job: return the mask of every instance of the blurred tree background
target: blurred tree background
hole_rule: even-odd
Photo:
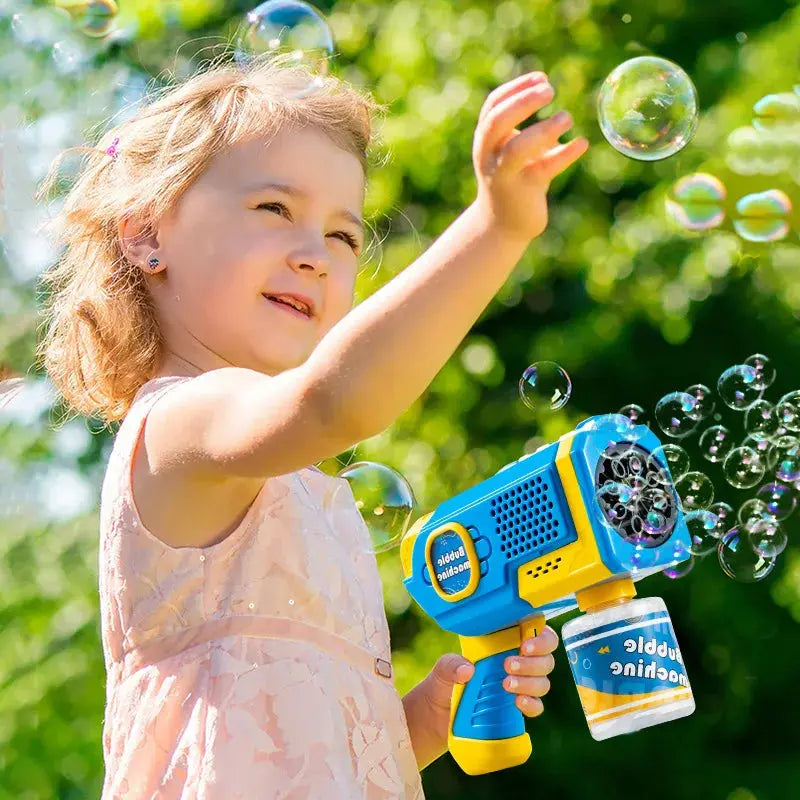
[[[777,169],[734,167],[728,135],[751,124],[753,104],[767,93],[790,92],[800,81],[800,8],[790,1],[641,0],[425,0],[320,2],[337,44],[336,74],[372,92],[391,109],[379,131],[389,159],[370,174],[366,213],[383,243],[359,278],[358,302],[412,262],[475,197],[470,147],[480,107],[493,87],[527,70],[545,69],[557,96],[540,117],[566,107],[591,145],[589,153],[553,185],[549,228],[528,249],[509,280],[423,396],[391,428],[323,467],[330,472],[361,458],[387,463],[409,478],[423,514],[584,419],[636,401],[651,413],[660,396],[698,382],[714,386],[721,371],[758,351],[770,356],[779,373],[768,400],[800,387],[800,226],[796,209],[786,239],[763,245],[739,239],[730,222],[737,197],[773,188],[783,189],[800,208],[800,164],[795,153]],[[521,791],[556,798],[783,800],[800,795],[800,734],[796,681],[800,672],[800,553],[796,515],[786,523],[790,544],[767,579],[747,585],[727,578],[713,553],[678,581],[656,575],[637,585],[639,596],[662,596],[670,609],[698,707],[692,717],[597,743],[589,735],[563,649],[559,649],[543,716],[527,722],[535,747],[528,764],[490,776],[468,777],[447,754],[422,773],[428,798],[488,798]],[[0,419],[0,800],[98,797],[102,783],[101,731],[105,682],[98,617],[97,548],[99,489],[112,438],[95,419],[60,425],[45,381],[36,381],[22,413]],[[82,41],[29,23],[44,4],[0,0],[0,127],[3,145],[0,285],[0,374],[44,378],[31,369],[39,319],[36,277],[53,255],[32,231],[41,213],[29,197],[59,149],[95,140],[111,114],[123,114],[147,87],[186,76],[233,32],[253,2],[122,0],[114,31],[102,40]],[[625,158],[604,142],[597,123],[595,100],[599,84],[618,63],[645,52],[670,58],[690,73],[699,93],[702,116],[693,142],[672,158],[650,164]],[[402,587],[398,549],[378,555],[392,635],[398,688],[403,694],[426,675],[438,656],[459,646],[421,613]],[[728,187],[725,224],[703,235],[683,231],[665,217],[664,200],[677,178],[695,171],[711,172]],[[518,380],[527,366],[537,360],[556,360],[573,378],[573,399],[557,414],[534,414],[519,400]],[[720,498],[737,506],[748,493],[734,492],[699,454],[694,436],[687,445],[696,468],[709,470]],[[725,417],[743,437],[741,415]],[[550,622],[558,631],[571,613]]]

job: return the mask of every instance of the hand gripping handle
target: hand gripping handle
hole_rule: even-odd
[[[541,615],[513,627],[482,636],[468,637],[460,636],[462,654],[475,665],[474,675],[466,685],[454,684],[448,738],[448,748],[455,761],[466,774],[479,775],[519,765],[527,761],[532,751],[530,736],[525,731],[524,716],[515,703],[515,696],[501,685],[507,674],[504,665],[506,657],[519,654],[521,642],[540,633],[545,627],[545,617]]]

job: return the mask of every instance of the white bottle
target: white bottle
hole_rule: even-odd
[[[592,738],[598,741],[689,715],[695,710],[695,704],[683,661],[667,609],[662,599],[657,597],[632,600],[635,593],[632,580],[626,578],[597,586],[576,594],[580,607],[587,613],[564,624],[561,634]]]

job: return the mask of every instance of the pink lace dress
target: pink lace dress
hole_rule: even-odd
[[[102,799],[193,800],[382,800],[424,797],[401,700],[391,677],[390,642],[381,582],[369,536],[347,482],[311,467],[267,479],[240,525],[223,541],[209,547],[169,547],[144,528],[131,495],[131,464],[148,413],[157,399],[186,378],[154,378],[140,389],[117,434],[102,486],[99,567],[102,642],[107,675],[103,744],[105,771]]]

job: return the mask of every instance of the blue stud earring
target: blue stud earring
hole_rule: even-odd
[[[148,264],[151,269],[155,269],[159,264],[160,263],[158,258],[154,257],[149,259]]]

